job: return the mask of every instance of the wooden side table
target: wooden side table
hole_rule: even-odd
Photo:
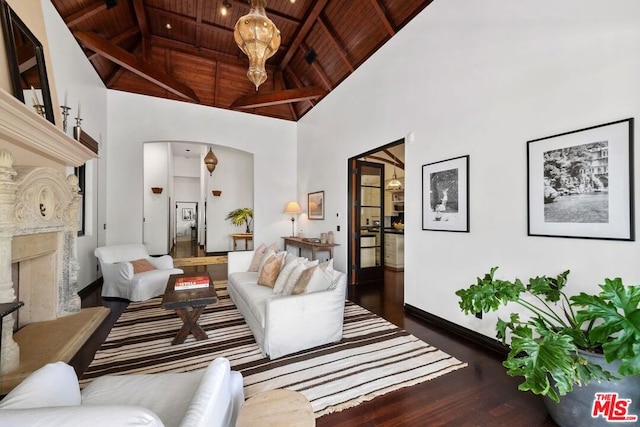
[[[252,233],[240,233],[236,234],[231,234],[231,236],[233,240],[233,250],[236,251],[237,249],[237,241],[240,240],[244,240],[245,244],[245,250],[249,250],[249,242],[253,242],[252,241],[253,236]]]
[[[288,246],[298,247],[298,256],[301,256],[302,249],[306,249],[311,250],[312,255],[311,260],[317,259],[317,252],[328,252],[329,256],[329,259],[333,258],[333,248],[340,245],[339,244],[319,243],[307,241],[302,238],[296,237],[281,237],[284,241],[284,250],[286,251]]]
[[[311,405],[305,396],[298,392],[286,389],[276,389],[259,393],[251,397],[241,406],[237,420],[236,427],[312,427],[316,426],[314,413]]]

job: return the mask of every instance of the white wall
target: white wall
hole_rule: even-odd
[[[245,152],[230,148],[214,146],[213,150],[218,160],[218,164],[212,175],[206,174],[206,195],[207,199],[206,228],[207,237],[206,252],[228,251],[232,249],[232,240],[229,234],[245,232],[245,227],[234,227],[229,220],[225,220],[227,214],[234,209],[247,207],[254,208],[254,194],[254,156]],[[270,199],[268,193],[261,193],[268,197],[266,201],[271,210],[275,201]],[[221,190],[222,194],[218,197],[213,196],[212,190]],[[277,241],[277,239],[270,238],[268,242]],[[260,231],[253,224],[252,229]],[[282,218],[277,219],[282,223]]]
[[[108,232],[107,239],[108,245],[142,240],[142,218],[128,218],[127,211],[142,212],[143,176],[139,173],[142,162],[142,146],[145,141],[184,141],[205,143],[234,148],[253,154],[254,221],[256,242],[277,242],[282,246],[280,236],[286,235],[289,225],[288,218],[282,213],[286,201],[295,197],[296,187],[296,123],[175,101],[109,90],[108,95],[108,119],[109,131],[107,209]],[[241,176],[235,171],[230,171],[230,177]]]
[[[52,64],[47,63],[50,84],[58,89],[52,92],[54,109],[59,112],[58,106],[64,104],[65,94],[68,106],[72,107],[68,121],[67,133],[71,135],[77,113],[78,105],[82,104],[82,128],[100,144],[100,157],[89,161],[86,165],[86,214],[85,235],[78,238],[79,284],[80,290],[98,278],[97,261],[93,254],[95,247],[104,245],[106,241],[106,231],[103,226],[106,222],[106,157],[104,153],[106,149],[107,125],[107,103],[106,88],[87,59],[82,50],[49,0],[42,0],[42,8],[46,26],[46,34]],[[61,114],[56,117],[58,127],[62,128]]]
[[[150,255],[161,255],[169,253],[169,235],[170,213],[173,209],[170,200],[172,193],[169,183],[173,181],[169,172],[170,168],[171,150],[169,143],[145,143],[143,147],[143,169],[138,169],[137,173],[143,180],[143,204],[142,209],[138,210],[133,205],[126,213],[126,221],[130,223],[137,222],[144,218],[143,231],[143,241]],[[162,188],[162,192],[158,194],[153,193],[152,187]],[[140,241],[131,236],[125,243],[133,243]],[[119,223],[116,228],[120,227]]]
[[[505,278],[553,275],[570,268],[569,292],[595,291],[604,277],[620,276],[628,283],[640,283],[640,244],[631,242],[535,237],[527,237],[526,141],[537,138],[640,115],[640,55],[634,54],[640,44],[640,2],[629,0],[606,2],[595,0],[529,0],[516,2],[505,0],[451,0],[433,2],[349,78],[298,122],[298,201],[303,202],[308,191],[325,190],[327,220],[303,223],[309,234],[316,234],[340,224],[343,232],[337,234],[336,264],[343,270],[346,264],[347,158],[407,136],[405,180],[405,303],[493,337],[495,315],[485,316],[485,321],[461,314],[454,291],[467,286],[493,266],[499,266],[498,275]],[[470,154],[470,233],[421,231],[421,165],[466,154]]]

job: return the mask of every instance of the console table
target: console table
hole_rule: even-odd
[[[233,250],[236,251],[237,249],[237,241],[240,240],[244,240],[245,244],[245,250],[249,250],[249,242],[251,242],[253,237],[253,233],[240,233],[238,234],[231,234],[231,236],[233,240]]]
[[[311,260],[317,259],[315,254],[318,252],[329,252],[329,259],[333,258],[333,248],[340,245],[337,244],[319,243],[307,241],[302,238],[296,237],[282,237],[284,241],[284,250],[286,251],[288,246],[298,247],[298,256],[301,256],[302,249],[307,249],[311,250],[312,255]]]

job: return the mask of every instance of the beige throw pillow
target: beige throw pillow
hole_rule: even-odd
[[[248,270],[250,272],[258,272],[259,266],[263,256],[267,249],[266,245],[265,244],[261,244],[255,249],[254,254],[251,263]]]
[[[281,294],[290,275],[295,268],[306,260],[305,258],[296,257],[296,258],[288,261],[288,263],[285,259],[286,264],[282,268],[273,288],[273,292],[277,294]],[[286,258],[289,258],[288,254]]]
[[[280,269],[284,259],[284,254],[274,254],[267,259],[263,264],[261,269],[259,273],[258,281],[258,285],[266,286],[273,288],[280,272]]]
[[[300,277],[306,269],[312,267],[317,266],[319,262],[317,259],[313,261],[306,261],[295,267],[287,279],[282,292],[283,295],[291,295],[294,288]]]
[[[264,245],[266,244],[261,244],[257,247],[255,251],[250,265],[248,271],[251,272],[259,272],[259,268],[265,255],[270,248],[275,252],[277,252],[277,246],[275,243],[268,246]]]
[[[312,267],[305,269],[300,276],[298,280],[291,291],[291,295],[296,295],[300,294],[305,293],[308,285],[312,277],[319,268],[317,265]]]

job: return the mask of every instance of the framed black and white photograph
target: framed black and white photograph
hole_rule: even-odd
[[[422,165],[422,177],[423,189],[422,230],[464,232],[469,232],[469,155],[462,156],[437,162]]]
[[[194,212],[193,208],[182,208],[182,220],[193,220],[194,218]]]
[[[313,220],[324,220],[324,191],[318,191],[316,192],[308,193],[308,219]]]
[[[633,191],[633,119],[631,118],[529,141],[527,153],[528,195],[528,235],[616,240],[634,240]]]

